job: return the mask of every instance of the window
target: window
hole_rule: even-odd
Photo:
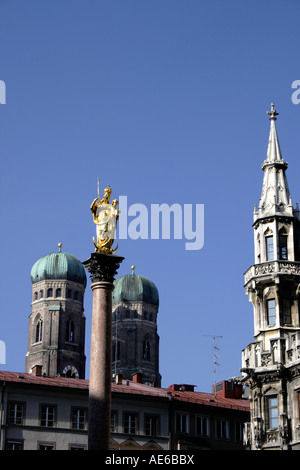
[[[51,405],[42,405],[41,408],[41,416],[40,425],[44,427],[54,427],[55,423],[55,407]]]
[[[144,421],[145,425],[145,434],[149,436],[158,436],[159,434],[159,416],[155,415],[145,415]]]
[[[282,302],[282,314],[283,324],[290,324],[292,323],[291,318],[291,303],[290,299],[283,299]]]
[[[68,320],[66,326],[66,341],[69,342],[74,342],[74,323],[70,320]]]
[[[143,344],[143,359],[149,361],[150,361],[150,343],[148,339],[144,339]]]
[[[67,291],[67,298],[72,298],[72,291],[73,290],[69,289]]]
[[[53,289],[51,288],[50,287],[47,291],[47,297],[53,297]]]
[[[59,289],[56,289],[56,297],[61,297],[61,291],[62,293],[61,288],[57,288]]]
[[[208,437],[209,435],[209,418],[205,416],[197,416],[196,419],[196,434],[200,436]]]
[[[34,295],[34,300],[38,300],[38,292],[35,292]]]
[[[36,324],[36,331],[35,342],[41,342],[42,340],[42,335],[43,323],[41,319],[39,319]]]
[[[40,298],[43,298],[44,294],[43,290],[40,290],[40,294],[39,292]]]
[[[19,402],[11,402],[10,404],[9,402],[8,413],[8,424],[21,425],[23,424],[24,410],[24,404]]]
[[[7,439],[5,446],[5,450],[23,450],[23,442],[21,441],[13,440],[9,439],[8,441]]]
[[[113,410],[111,412],[111,419],[110,428],[110,432],[117,432],[117,411]]]
[[[240,422],[236,422],[235,425],[235,441],[238,442],[242,442],[243,440],[243,427],[244,427],[243,423]]]
[[[72,429],[81,430],[83,430],[87,428],[87,410],[84,408],[72,408]]]
[[[55,450],[55,445],[54,443],[40,442],[38,444],[38,450]]]
[[[112,347],[112,361],[119,361],[120,359],[120,341],[114,341]]]
[[[176,416],[176,432],[181,433],[186,433],[186,435],[189,431],[189,415],[187,414],[178,413]]]
[[[287,243],[287,235],[280,234],[279,237],[279,255],[280,259],[285,260],[289,259],[288,258]]]
[[[275,299],[268,299],[267,302],[267,321],[268,325],[274,325],[276,322],[275,303]]]
[[[136,434],[137,432],[137,415],[135,414],[129,413],[125,413],[124,416],[124,432],[127,433],[132,434]]]
[[[222,419],[216,419],[216,437],[220,439],[229,439],[229,424],[228,420]]]
[[[79,298],[79,293],[80,292],[76,291],[74,293],[74,300],[77,300],[78,302]]]
[[[273,236],[267,236],[266,239],[266,254],[267,260],[273,260],[274,258],[274,253],[273,240]]]
[[[268,409],[269,427],[271,429],[278,428],[278,406],[277,397],[272,397],[268,398]]]

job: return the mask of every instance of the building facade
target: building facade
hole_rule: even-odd
[[[241,450],[243,447],[241,431],[245,422],[249,419],[249,403],[240,393],[234,394],[232,386],[226,382],[218,393],[207,393],[195,392],[192,385],[173,385],[166,389],[147,386],[141,382],[137,374],[132,381],[122,379],[118,376],[112,387],[111,426],[110,450],[148,450],[155,451],[178,450]],[[63,377],[49,377],[0,371],[0,450],[87,450],[88,438],[88,380]]]
[[[255,205],[253,222],[255,263],[245,272],[245,289],[254,310],[254,341],[242,351],[242,363],[243,381],[249,388],[249,396],[251,408],[251,419],[245,429],[245,443],[248,449],[300,449],[300,422],[299,418],[300,378],[300,314],[299,310],[300,268],[300,225],[298,205],[293,206],[286,175],[288,165],[282,156],[275,123],[278,115],[272,103],[269,113],[270,131],[266,158],[261,167],[264,173],[261,197],[258,208]]]

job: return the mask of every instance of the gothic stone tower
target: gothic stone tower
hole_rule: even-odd
[[[33,266],[31,271],[32,293],[32,307],[29,319],[28,348],[25,364],[25,371],[31,373],[36,371],[40,374],[50,376],[62,375],[71,377],[84,378],[85,374],[85,356],[84,352],[85,336],[85,320],[83,304],[86,281],[85,269],[80,261],[73,256],[62,252],[59,243],[59,251],[40,258]]]
[[[112,364],[112,373],[118,375],[120,374],[123,378],[132,380],[134,373],[144,383],[157,386],[161,386],[161,377],[159,373],[159,337],[157,333],[157,319],[159,303],[159,298],[158,291],[154,283],[145,277],[135,274],[135,268],[133,265],[132,270],[132,274],[121,277],[115,281],[115,287],[113,293],[113,307],[112,330],[113,341]]]
[[[254,231],[255,263],[245,274],[245,285],[246,293],[254,309],[254,341],[242,351],[242,371],[244,375],[243,381],[249,388],[249,395],[251,407],[251,422],[245,426],[245,445],[251,449],[300,449],[300,422],[299,418],[300,390],[300,313],[299,309],[300,273],[300,226],[298,205],[295,209],[292,202],[285,173],[288,165],[282,157],[275,124],[277,114],[272,103],[270,112],[270,134],[266,159],[261,166],[264,173],[262,192],[259,207],[254,209]]]

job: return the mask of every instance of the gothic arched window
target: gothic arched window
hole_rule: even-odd
[[[150,361],[150,343],[148,339],[146,337],[143,342],[143,359],[149,361]]]
[[[120,341],[115,341],[113,342],[112,353],[112,361],[119,361],[120,359]]]
[[[41,319],[39,319],[36,324],[36,331],[35,338],[35,342],[39,342],[42,341],[42,329],[43,323]]]
[[[66,341],[70,342],[74,342],[74,325],[73,321],[69,320],[67,321],[66,330]]]

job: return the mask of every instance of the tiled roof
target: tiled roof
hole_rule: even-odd
[[[143,384],[137,383],[127,380],[123,380],[121,384],[111,383],[112,393],[130,394],[166,398],[190,403],[201,404],[208,406],[219,407],[246,411],[250,410],[249,399],[239,399],[227,398],[209,393],[190,391],[183,391],[161,388],[151,387]],[[60,377],[54,377],[36,376],[31,374],[14,372],[0,371],[0,382],[9,382],[33,385],[37,385],[57,387],[72,389],[77,389],[88,390],[89,384],[88,380],[74,378]]]

